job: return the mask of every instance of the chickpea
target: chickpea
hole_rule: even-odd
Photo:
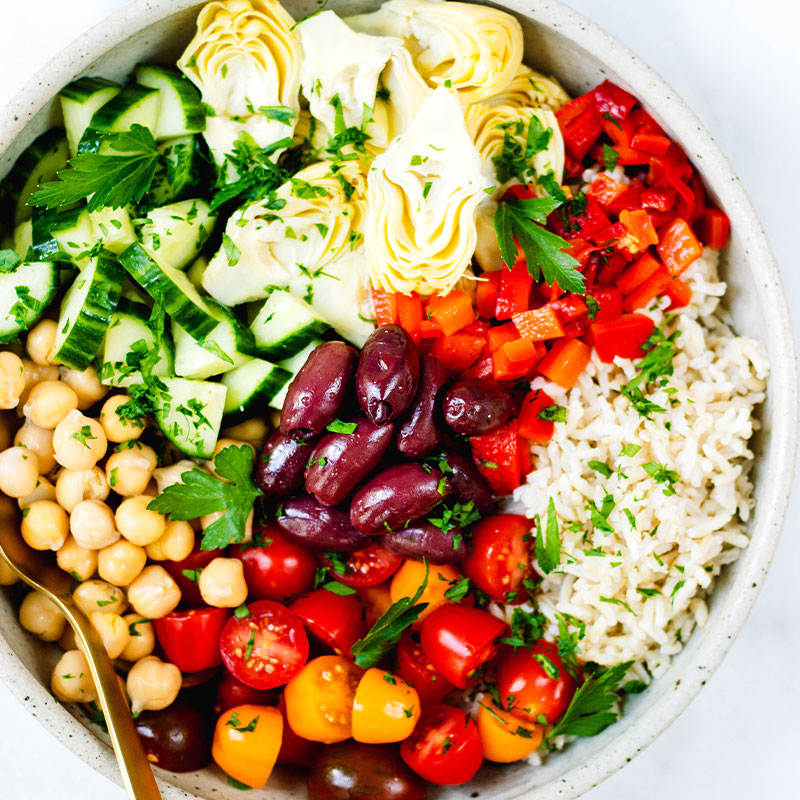
[[[24,415],[34,423],[40,427],[53,430],[71,411],[77,410],[78,398],[74,390],[66,384],[56,380],[45,380],[34,385],[29,394],[23,409]]]
[[[181,594],[180,589],[170,575],[161,566],[152,565],[145,568],[135,580],[128,586],[128,598],[133,609],[138,613],[150,619],[159,619],[172,612],[180,602]]]
[[[70,514],[81,501],[90,499],[103,501],[109,496],[110,490],[105,474],[101,468],[95,466],[88,470],[76,470],[62,469],[58,474],[56,481],[56,497],[60,505]]]
[[[221,451],[230,447],[239,447],[246,446],[255,452],[253,446],[247,442],[236,440],[222,438],[218,440],[214,450],[214,455],[211,461],[206,462],[205,466],[211,474],[218,478],[220,477],[216,472],[216,457]]]
[[[222,434],[228,438],[248,443],[259,451],[270,432],[270,428],[264,418],[251,418],[235,426],[223,429]]]
[[[251,509],[250,513],[246,519],[244,536],[241,542],[246,543],[252,541],[253,535],[254,509]],[[200,518],[201,528],[204,531],[214,522],[221,518],[226,511],[214,512],[204,515]]]
[[[173,664],[164,662],[154,656],[149,656],[140,660],[133,666],[128,674],[126,686],[131,702],[132,713],[137,714],[145,710],[159,711],[172,704],[176,698],[181,687],[182,681],[180,670]]]
[[[19,579],[14,571],[8,565],[4,560],[0,559],[0,586],[11,586],[17,583]]]
[[[137,497],[127,497],[118,507],[116,513],[116,522],[119,532],[129,541],[136,545],[145,546],[157,540],[164,532],[166,528],[166,520],[164,516],[155,511],[148,510],[147,506],[152,498],[146,495],[141,495]]]
[[[39,466],[41,474],[49,474],[56,466],[53,447],[53,431],[38,426],[26,419],[24,423],[18,430],[14,438],[14,444],[25,447],[35,452],[39,460]]]
[[[27,594],[20,607],[20,623],[25,629],[39,637],[43,641],[50,642],[57,641],[63,633],[66,623],[66,618],[56,605],[48,598],[36,591],[32,591]]]
[[[208,605],[220,608],[235,608],[243,604],[247,600],[248,588],[245,581],[242,561],[235,558],[220,558],[213,559],[202,571],[198,580],[200,592],[204,600]]]
[[[26,340],[26,349],[33,362],[39,366],[49,366],[53,364],[55,339],[57,334],[57,324],[55,320],[45,319],[37,323],[28,333]]]
[[[129,630],[129,642],[120,657],[126,661],[135,662],[152,654],[155,647],[155,640],[154,627],[148,619],[138,614],[132,613],[122,617]]]
[[[70,530],[77,544],[81,547],[88,550],[98,550],[112,545],[119,540],[120,534],[116,529],[114,512],[104,502],[97,500],[85,500],[75,506],[70,517]]]
[[[132,399],[128,395],[118,394],[107,399],[102,408],[99,418],[109,442],[119,443],[129,440],[138,440],[145,428],[144,419],[124,419],[119,416],[117,409]]]
[[[65,367],[59,367],[59,373],[60,379],[74,390],[78,398],[78,410],[86,410],[102,399],[108,394],[109,388],[101,383],[94,367],[90,366],[83,371],[75,370]]]
[[[181,482],[181,476],[188,471],[199,468],[196,463],[187,459],[183,459],[170,466],[154,469],[152,477],[156,480],[159,494],[167,487],[175,484]]]
[[[121,615],[126,610],[127,605],[123,591],[117,587],[100,580],[89,580],[80,584],[73,592],[72,597],[77,606],[88,616],[95,611],[102,610],[110,611]]]
[[[7,409],[0,409],[0,450],[4,450],[16,442],[13,441],[18,425],[18,419],[15,411]]]
[[[78,544],[74,537],[70,536],[56,554],[57,564],[62,570],[69,573],[78,581],[86,581],[93,577],[97,569],[98,555],[96,550],[82,547]]]
[[[0,409],[13,409],[17,407],[25,387],[25,371],[22,359],[11,351],[0,352]]]
[[[119,657],[128,645],[130,638],[128,626],[119,614],[107,611],[95,611],[88,616],[92,625],[98,633],[107,651],[110,658],[114,659]]]
[[[57,462],[66,468],[76,470],[86,470],[92,468],[99,460],[105,456],[108,445],[103,429],[98,421],[84,415],[76,409],[69,412],[65,418],[57,425],[53,433],[53,442],[54,454]]]
[[[28,508],[31,504],[40,500],[45,500],[56,501],[55,487],[47,478],[40,476],[37,481],[33,491],[24,497],[17,499],[18,506],[22,510]]]
[[[98,573],[101,578],[117,586],[127,586],[139,575],[144,568],[147,560],[147,556],[144,549],[123,539],[99,551],[98,556]]]
[[[39,460],[35,452],[21,446],[15,446],[0,452],[0,492],[9,497],[17,498],[24,497],[32,493],[36,487],[39,476]]]
[[[124,497],[131,497],[142,494],[148,485],[158,462],[157,456],[152,448],[134,441],[129,448],[117,451],[109,457],[106,463],[106,474],[109,485],[118,494]]]
[[[194,550],[195,540],[194,530],[189,522],[175,520],[167,523],[163,534],[157,540],[146,546],[146,553],[149,558],[158,561],[168,560],[173,561],[182,561]]]
[[[67,514],[57,503],[46,500],[41,500],[31,504],[25,511],[21,525],[21,532],[24,540],[32,549],[57,551],[66,541],[69,530],[69,522]]]
[[[65,651],[77,649],[77,640],[74,631],[71,626],[67,625],[64,629],[64,631],[58,641],[58,646]]]
[[[40,366],[28,359],[23,358],[23,363],[25,378],[25,387],[20,396],[18,408],[24,406],[33,388],[38,384],[44,381],[58,381],[59,377],[58,371],[58,367],[54,365],[46,366]]]
[[[78,649],[66,651],[54,668],[51,679],[51,688],[56,697],[63,702],[77,702],[88,703],[97,701],[97,695],[85,655]]]

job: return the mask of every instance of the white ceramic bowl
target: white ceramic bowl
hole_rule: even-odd
[[[471,797],[486,796],[499,800],[535,795],[538,800],[577,797],[616,771],[656,738],[685,708],[719,664],[744,623],[760,589],[780,535],[794,469],[798,422],[796,357],[791,325],[779,272],[758,219],[736,174],[695,116],[670,88],[638,57],[594,23],[554,0],[508,0],[501,4],[519,17],[525,33],[526,63],[555,76],[576,96],[607,77],[632,91],[687,152],[701,172],[711,193],[732,219],[732,237],[722,269],[729,288],[725,300],[738,332],[759,339],[767,349],[771,370],[766,403],[760,411],[763,426],[754,443],[757,460],[754,474],[758,506],[749,526],[751,544],[717,584],[706,628],[697,631],[669,669],[647,692],[628,701],[624,718],[597,737],[580,741],[538,768],[523,764],[484,768],[468,789]],[[0,113],[0,174],[4,174],[24,148],[57,119],[56,92],[79,75],[98,75],[123,81],[139,61],[164,58],[174,61],[192,35],[198,0],[138,0],[94,28],[60,53]],[[119,781],[113,753],[79,709],[56,704],[48,690],[50,669],[56,657],[55,649],[37,642],[19,627],[10,595],[0,595],[0,677],[61,742],[111,780]],[[165,800],[181,798],[241,798],[241,793],[228,787],[217,769],[184,775],[158,774]],[[302,777],[278,772],[269,782],[268,797],[283,799],[305,797]],[[333,0],[329,5],[342,14],[366,11],[378,4],[373,0]],[[312,2],[287,0],[284,4],[297,19],[317,8]],[[467,794],[459,788],[435,790],[435,797],[456,798]]]

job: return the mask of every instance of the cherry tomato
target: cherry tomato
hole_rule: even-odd
[[[335,579],[348,586],[359,588],[378,585],[389,579],[397,570],[403,562],[402,558],[392,553],[380,544],[376,542],[363,549],[348,554],[345,573],[341,574],[333,568],[333,563],[324,557],[321,559]]]
[[[420,628],[426,617],[435,609],[441,605],[450,602],[445,596],[446,591],[456,584],[462,576],[460,572],[451,565],[429,565],[427,584],[417,603],[427,603],[428,605],[414,624],[414,628]],[[407,560],[395,573],[390,586],[390,595],[393,603],[405,597],[413,597],[419,587],[423,583],[426,573],[426,567],[423,562]]]
[[[497,651],[495,640],[507,630],[506,622],[485,611],[453,604],[446,604],[438,608],[426,619],[421,631],[421,646],[435,668],[448,680],[458,688],[466,688],[478,678],[487,664],[495,655]]]
[[[355,692],[364,671],[347,659],[337,655],[319,657],[308,662],[288,684],[284,692],[287,719],[292,730],[300,737],[329,744],[345,740],[352,737],[352,717]]]
[[[290,608],[303,622],[314,636],[340,655],[350,656],[352,645],[366,634],[366,627],[362,617],[362,605],[355,595],[340,596],[324,589],[319,589],[295,601]]]
[[[411,734],[420,715],[420,701],[416,690],[404,680],[390,672],[375,668],[371,668],[365,672],[355,692],[352,717],[353,737],[356,741],[376,744],[402,741]]]
[[[219,665],[221,661],[219,643],[221,633],[230,615],[229,609],[207,607],[180,611],[175,611],[159,619],[152,620],[156,636],[168,660],[177,666],[183,673],[193,673]]]
[[[240,681],[253,688],[263,690],[277,687],[286,683],[298,673],[308,659],[308,640],[300,618],[284,606],[272,601],[257,601],[248,605],[250,616],[241,618],[233,617],[228,620],[222,632],[220,646],[222,658],[229,671]]]
[[[424,712],[412,735],[401,744],[400,750],[402,758],[412,769],[429,782],[439,785],[458,785],[468,782],[475,774],[483,761],[483,750],[478,729],[471,717],[461,709],[445,705],[431,706]]]
[[[214,710],[217,715],[221,714],[229,709],[239,705],[273,705],[277,694],[272,690],[259,690],[251,688],[234,677],[227,670],[223,670],[223,675],[217,688],[217,695]]]
[[[218,557],[224,556],[224,550],[217,549],[211,550],[201,550],[198,543],[190,555],[182,561],[165,561],[159,562],[169,574],[173,577],[181,591],[181,607],[202,607],[206,605],[200,592],[197,580],[187,576],[184,572],[193,575],[199,575],[198,570],[202,570],[213,560]]]
[[[281,696],[278,707],[284,719],[283,736],[277,759],[277,763],[293,766],[306,767],[313,762],[321,747],[320,742],[313,742],[297,735],[289,725],[286,716],[286,705],[285,698]]]
[[[389,582],[377,585],[378,586],[365,587],[358,589],[358,596],[365,608],[365,622],[367,629],[371,628],[374,624],[389,608],[392,604]]]
[[[511,710],[513,714],[530,720],[536,720],[539,714],[543,714],[549,724],[554,723],[566,710],[576,690],[575,680],[570,676],[558,654],[556,645],[541,639],[529,649],[521,649],[516,652],[506,651],[499,661],[497,675],[498,689],[502,698],[514,697]],[[536,657],[537,655],[546,657],[558,673],[557,677],[549,677],[544,666]]]
[[[316,560],[309,551],[291,541],[283,535],[277,525],[269,524],[259,531],[265,546],[251,545],[238,545],[232,549],[231,554],[242,561],[250,598],[280,601],[303,594],[313,588],[316,569]]]
[[[283,720],[278,708],[254,705],[241,705],[228,710],[217,721],[212,747],[213,759],[225,773],[235,780],[253,788],[262,788],[266,783],[276,762],[282,738]]]
[[[406,630],[397,647],[397,674],[410,683],[417,691],[423,706],[427,706],[440,703],[449,692],[455,687],[436,670],[430,660],[425,654],[420,643],[414,639],[415,635]]]
[[[485,758],[496,763],[509,763],[523,759],[539,748],[543,738],[544,727],[518,718],[506,711],[497,707],[487,695],[481,701],[477,715],[477,725],[481,739]]]
[[[477,587],[498,603],[523,603],[528,595],[522,587],[522,581],[531,574],[530,559],[530,543],[524,539],[532,529],[531,521],[520,515],[500,514],[482,519],[472,527],[472,550],[461,563],[461,568]]]

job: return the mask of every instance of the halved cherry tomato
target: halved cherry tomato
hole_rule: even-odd
[[[412,733],[421,713],[419,695],[413,687],[401,678],[394,674],[381,669],[373,668],[365,672],[355,691],[352,720],[352,734],[355,741],[377,744],[403,741]]]
[[[181,607],[202,607],[206,605],[201,595],[197,581],[183,573],[196,575],[214,559],[224,555],[224,550],[217,549],[211,550],[201,550],[198,542],[191,554],[181,561],[165,561],[159,562],[175,581],[181,591]]]
[[[510,763],[527,757],[539,747],[543,738],[544,726],[534,724],[513,716],[493,703],[489,696],[485,696],[480,702],[476,720],[484,751],[484,756],[487,760],[499,763]]]
[[[274,767],[281,744],[283,725],[283,720],[278,708],[254,705],[243,705],[232,708],[222,715],[217,722],[212,745],[212,756],[221,769],[233,779],[253,788],[262,788],[266,783]]]
[[[335,594],[324,589],[318,589],[295,601],[290,608],[303,622],[308,628],[309,632],[339,655],[350,656],[352,645],[366,634],[366,628],[362,616],[362,605],[354,595],[343,596]]]
[[[316,560],[309,551],[286,538],[276,524],[269,524],[262,529],[264,547],[250,544],[234,546],[231,554],[242,562],[250,597],[257,600],[269,600],[282,601],[289,597],[299,596],[313,588],[316,569]]]
[[[400,750],[402,758],[412,769],[429,782],[439,785],[459,785],[467,782],[475,775],[483,760],[483,750],[478,729],[470,715],[461,709],[445,705],[438,705],[425,710],[412,735],[401,744]]]
[[[230,615],[230,609],[208,607],[181,611],[175,611],[159,619],[152,620],[156,636],[168,660],[177,666],[183,673],[192,673],[218,666],[221,662],[219,642],[221,633]]]
[[[343,656],[331,655],[316,658],[308,662],[286,687],[284,694],[286,705],[286,716],[290,726],[297,735],[305,739],[329,744],[349,739],[352,735],[353,696],[364,671]]]
[[[227,670],[223,670],[223,675],[217,688],[217,695],[214,710],[217,715],[221,714],[233,707],[243,705],[255,705],[268,706],[273,705],[277,694],[272,690],[258,690],[248,686],[231,675]]]
[[[522,587],[523,580],[530,575],[530,546],[528,541],[532,526],[531,521],[521,515],[509,514],[499,514],[479,520],[472,529],[472,550],[462,562],[461,567],[474,584],[498,603],[522,603],[528,596]]]
[[[281,746],[276,763],[302,767],[308,767],[313,761],[321,747],[320,742],[313,742],[297,735],[290,726],[286,718],[286,703],[283,694],[277,704],[284,722]]]
[[[424,620],[434,610],[443,604],[452,602],[445,597],[445,593],[461,579],[461,573],[450,565],[428,565],[428,580],[426,586],[417,602],[428,604],[414,624],[414,628],[419,628]],[[426,567],[424,563],[412,560],[407,560],[394,575],[390,587],[390,595],[393,603],[403,598],[412,598],[425,579]]]
[[[363,549],[347,554],[345,573],[341,574],[333,569],[333,563],[323,557],[322,561],[329,569],[332,576],[339,582],[347,586],[358,588],[377,585],[386,581],[395,573],[404,560],[386,549],[379,542],[375,542]]]
[[[374,624],[389,608],[392,604],[390,592],[390,584],[387,582],[376,586],[365,587],[358,589],[358,596],[364,607],[364,621],[367,628],[371,628]]]
[[[541,639],[529,649],[521,649],[516,652],[508,651],[502,655],[498,665],[497,680],[500,696],[504,698],[514,696],[513,705],[510,711],[515,715],[535,722],[542,713],[549,724],[554,723],[566,710],[576,690],[576,683],[564,666],[555,644]],[[559,674],[555,677],[550,677],[536,656],[546,658]]]
[[[222,658],[229,671],[239,680],[255,689],[268,689],[283,685],[293,678],[308,660],[308,640],[301,620],[296,614],[277,602],[262,600],[247,605],[251,616],[239,618],[235,616],[229,619],[222,632],[220,646]]]
[[[452,604],[447,604],[435,610],[424,622],[421,632],[421,646],[433,665],[443,676],[457,687],[463,689],[476,681],[497,652],[496,640],[508,629],[504,621],[483,610]]]
[[[454,689],[453,685],[438,672],[424,652],[415,634],[410,631],[406,631],[398,644],[396,652],[397,658],[397,673],[416,689],[423,707],[439,703]]]

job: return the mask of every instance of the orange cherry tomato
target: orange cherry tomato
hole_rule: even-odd
[[[416,690],[401,678],[389,672],[373,667],[364,674],[356,689],[353,706],[352,725],[352,735],[356,741],[376,744],[402,741],[411,734],[420,715],[420,700]]]
[[[371,628],[375,623],[389,608],[392,604],[390,592],[390,584],[388,581],[376,586],[365,587],[358,589],[358,596],[364,606],[365,614],[364,620],[367,630]]]
[[[281,745],[283,730],[283,718],[278,708],[255,705],[241,705],[230,709],[220,716],[217,722],[213,739],[212,750],[213,759],[225,773],[235,780],[253,788],[262,788],[266,783],[274,767]]]
[[[484,751],[484,758],[497,763],[510,763],[525,758],[536,750],[542,743],[544,727],[522,720],[499,708],[486,695],[480,703],[476,720]]]
[[[352,736],[353,703],[356,689],[364,671],[343,656],[329,655],[319,657],[308,662],[298,674],[287,684],[284,694],[287,720],[292,730],[299,736],[305,739],[329,744],[342,741]]]
[[[433,610],[446,603],[451,602],[444,596],[446,591],[452,587],[462,577],[460,572],[451,565],[429,565],[428,582],[417,603],[428,603],[427,607],[414,624],[414,628],[419,628],[424,620]],[[405,597],[413,597],[419,587],[425,579],[426,568],[424,563],[408,559],[395,573],[390,586],[390,596],[393,603]]]

